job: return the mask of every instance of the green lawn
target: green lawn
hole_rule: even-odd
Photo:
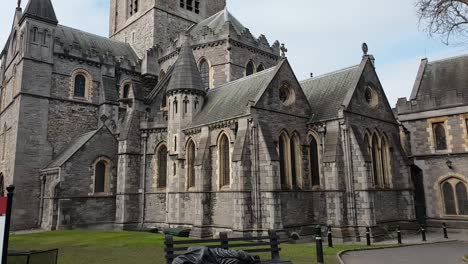
[[[15,235],[11,236],[10,249],[21,250],[35,250],[59,248],[59,264],[104,264],[108,263],[116,264],[120,263],[125,264],[131,263],[146,264],[165,264],[164,257],[164,240],[162,235],[157,234],[133,232],[95,231],[61,231],[23,235]],[[291,260],[295,264],[304,264],[315,263],[315,244],[282,244],[281,258]],[[366,247],[361,245],[337,245],[332,250],[325,246],[326,264],[332,264],[339,263],[336,257],[337,252],[347,249],[361,248]]]

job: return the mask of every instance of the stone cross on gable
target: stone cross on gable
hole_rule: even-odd
[[[206,38],[206,37],[209,33],[209,28],[208,26],[204,26],[202,30],[202,35],[205,40]]]
[[[285,45],[286,44],[282,43],[280,49],[282,53],[282,55],[281,53],[282,58],[286,58],[286,54],[288,51],[288,50]]]
[[[2,134],[0,134],[0,136],[2,140],[2,160],[6,159],[5,158],[6,150],[7,137],[7,133],[11,130],[11,127],[9,128],[8,129],[5,123]]]

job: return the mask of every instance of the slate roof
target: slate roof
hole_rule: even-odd
[[[30,0],[27,5],[25,9],[25,11],[23,17],[30,17],[38,19],[43,21],[48,22],[55,24],[59,23],[58,22],[51,0]]]
[[[464,96],[468,96],[468,54],[460,56],[445,59],[431,62],[424,60],[421,65],[420,72],[418,75],[411,98],[413,100],[427,96],[430,97],[434,97],[439,99],[444,97],[447,95],[447,91],[452,90],[456,90],[458,94],[463,92]]]
[[[229,21],[235,30],[238,35],[242,35],[247,28],[240,23],[226,8],[221,11],[193,26],[189,31],[191,33],[197,33],[204,30],[207,27],[215,33],[219,33],[223,28],[225,24]]]
[[[61,166],[68,160],[84,145],[95,135],[96,135],[99,130],[99,129],[84,134],[75,139],[45,168],[56,168]]]
[[[178,58],[175,63],[171,78],[167,88],[167,92],[179,90],[187,90],[200,92],[205,93],[205,89],[202,80],[198,67],[193,54],[192,48],[189,41],[185,41],[181,48]]]
[[[306,96],[310,103],[313,115],[310,121],[313,122],[331,119],[338,117],[338,113],[349,90],[355,88],[357,78],[360,77],[359,65],[351,67],[302,81],[300,83]]]
[[[112,55],[117,57],[124,56],[131,60],[136,61],[139,59],[137,55],[128,43],[116,41],[100,36],[75,29],[61,25],[58,25],[56,29],[56,36],[59,40],[59,42],[63,43],[64,47],[78,45],[82,51],[92,50],[94,49],[99,55],[105,55],[108,51]]]
[[[203,108],[195,117],[192,123],[193,127],[229,119],[249,114],[249,102],[254,102],[259,94],[267,87],[273,78],[276,72],[276,70],[281,64],[279,65],[249,76],[223,85],[217,88],[211,89],[208,92],[205,98],[205,102]]]

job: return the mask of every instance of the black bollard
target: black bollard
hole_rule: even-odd
[[[366,236],[367,246],[371,246],[371,242],[370,231],[370,227],[366,227]]]
[[[402,239],[400,226],[397,226],[397,234],[398,244],[401,245],[402,243]]]
[[[327,229],[328,231],[327,230],[328,242],[328,247],[333,248],[333,244],[332,235],[331,226],[329,225]]]
[[[426,239],[426,230],[424,225],[421,225],[421,229],[422,241],[424,242],[428,241]]]
[[[443,226],[443,230],[444,238],[447,239],[448,239],[448,234],[447,230],[446,223],[443,223],[442,226]]]
[[[315,229],[316,233],[316,247],[317,263],[320,264],[324,264],[324,257],[322,240],[321,227],[319,224]]]

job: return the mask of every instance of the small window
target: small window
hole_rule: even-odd
[[[254,65],[252,61],[249,61],[246,67],[246,76],[252,75],[254,72]]]
[[[186,0],[187,8],[186,6],[187,10],[192,11],[193,11],[193,0]]]
[[[86,85],[86,78],[85,76],[81,74],[77,74],[75,77],[74,84],[74,96],[83,98],[85,97]]]
[[[185,0],[180,0],[180,7],[183,8],[185,7]]]
[[[199,104],[199,100],[197,96],[195,99],[194,106],[195,111],[197,109]]]
[[[48,32],[46,29],[43,34],[43,37],[42,44],[45,45],[47,44],[47,38]]]
[[[184,99],[184,114],[187,114],[188,112],[189,101],[187,95]]]
[[[129,97],[130,89],[130,84],[126,83],[128,84],[125,84],[122,92],[122,98],[126,99],[127,98]]]
[[[173,118],[177,115],[178,111],[178,103],[177,98],[176,98],[173,103]]]
[[[200,2],[196,0],[195,1],[195,13],[198,14],[200,13]]]
[[[36,27],[34,27],[32,31],[33,31],[32,34],[32,40],[33,42],[37,42],[38,28]]]
[[[128,0],[129,2],[129,8],[128,6],[129,12],[129,16],[131,16],[137,13],[139,8],[139,1],[137,0]]]
[[[445,127],[443,122],[439,123],[435,123],[432,125],[433,127],[434,138],[435,142],[435,146],[436,150],[446,150],[447,148],[446,136]]]
[[[95,184],[94,188],[96,193],[100,193],[105,192],[105,188],[106,168],[106,162],[104,161],[99,161],[95,166]]]
[[[257,68],[257,72],[260,72],[264,70],[264,67],[261,63]]]

